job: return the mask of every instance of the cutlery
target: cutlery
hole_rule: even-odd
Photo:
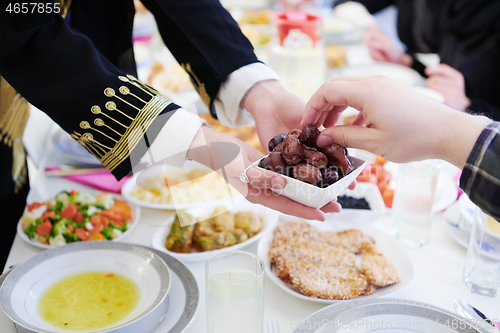
[[[474,307],[465,302],[465,301],[456,299],[454,303],[455,311],[461,316],[471,320],[478,321],[478,320],[483,321],[489,324],[494,328],[496,328],[496,327],[492,320],[487,317],[480,311]]]
[[[278,320],[275,321],[275,324],[273,320],[268,320],[266,323],[266,332],[269,333],[281,333],[280,326]]]

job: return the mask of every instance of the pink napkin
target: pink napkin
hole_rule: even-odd
[[[130,177],[128,175],[119,181],[109,172],[101,172],[99,173],[86,174],[78,175],[72,175],[64,176],[64,178],[68,179],[75,182],[94,187],[105,191],[110,192],[120,193],[121,189],[124,184]],[[54,168],[47,168],[47,170],[52,170],[59,169],[56,167]]]
[[[128,175],[119,181],[110,173],[106,173],[88,174],[83,175],[79,175],[65,176],[65,178],[76,182],[98,188],[108,192],[120,193],[123,185],[130,177]]]

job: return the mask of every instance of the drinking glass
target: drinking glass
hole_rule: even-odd
[[[206,266],[206,301],[208,333],[263,333],[264,263],[259,257],[251,253],[242,251],[233,251],[214,256],[207,261]]]
[[[480,208],[476,207],[475,209],[473,225],[469,240],[467,255],[462,278],[468,289],[472,292],[492,297],[496,296],[500,287],[500,237],[489,230],[488,223],[499,223],[483,212]]]
[[[433,206],[436,190],[438,177],[441,165],[441,161],[437,160],[427,160],[423,161],[404,164],[399,165],[396,189],[394,195],[392,223],[393,227],[393,234],[404,246],[412,248],[417,248],[429,243],[431,229],[433,210]]]

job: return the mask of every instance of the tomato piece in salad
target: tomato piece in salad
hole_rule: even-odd
[[[48,221],[45,221],[39,225],[38,226],[36,230],[37,234],[43,237],[49,236],[52,230],[52,226],[51,222],[47,220]]]
[[[77,208],[76,204],[70,204],[61,211],[61,218],[72,220],[75,216],[78,211]]]

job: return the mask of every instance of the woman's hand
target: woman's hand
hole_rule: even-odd
[[[395,63],[403,65],[408,67],[411,66],[413,61],[410,55],[406,54],[400,50],[396,48],[382,31],[376,26],[372,26],[367,29],[364,38],[364,43],[368,48],[371,56],[375,61]]]
[[[479,135],[490,120],[484,117],[473,116],[459,112],[386,78],[381,77],[363,78],[351,78],[345,77],[335,79],[322,85],[307,104],[302,124],[323,124],[326,128],[317,140],[317,146],[326,146],[334,142],[344,146],[362,149],[378,154],[388,160],[396,162],[407,162],[433,158],[443,159],[462,169],[472,148]],[[340,114],[348,105],[361,111],[351,126],[334,126]]]
[[[250,202],[263,205],[286,214],[312,220],[324,221],[326,218],[325,213],[340,212],[341,206],[334,200],[320,209],[311,208],[295,202],[283,196],[272,193],[271,188],[282,189],[286,186],[286,179],[277,173],[268,170],[264,170],[254,167],[248,169],[247,174],[250,184],[243,183],[240,179],[240,174],[250,165],[264,155],[254,148],[230,135],[217,132],[203,125],[190,146],[187,157],[211,168],[220,174],[240,193]]]
[[[465,81],[462,73],[446,64],[441,64],[436,67],[427,67],[425,71],[429,78],[427,80],[427,86],[431,89],[438,91],[445,97],[445,104],[460,111],[465,111],[471,103],[470,99],[465,95]]]

